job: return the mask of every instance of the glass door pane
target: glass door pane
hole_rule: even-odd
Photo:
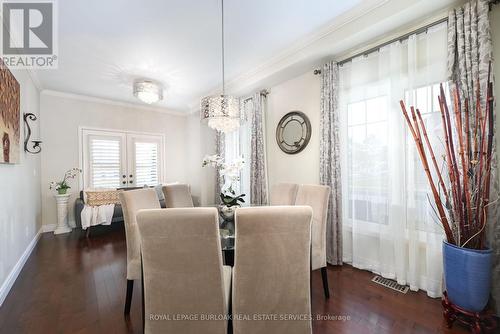
[[[84,188],[93,188],[98,189],[123,187],[127,185],[126,172],[126,168],[125,135],[121,133],[106,132],[100,131],[84,131],[84,137],[86,148],[84,151],[86,165],[83,171],[84,175]]]
[[[137,187],[149,186],[153,186],[161,183],[162,177],[162,136],[152,136],[129,134],[127,137],[129,156],[129,185]]]

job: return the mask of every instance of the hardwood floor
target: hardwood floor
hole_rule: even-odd
[[[120,333],[142,333],[140,284],[135,285],[130,319],[125,319],[123,315],[126,287],[126,250],[123,227],[118,225],[112,228],[106,228],[92,233],[91,238],[87,241],[83,234],[75,231],[68,235],[55,236],[49,233],[44,234],[30,257],[0,310],[0,333],[10,334],[25,333],[33,334],[40,333],[101,333],[105,334]],[[447,330],[442,319],[440,300],[428,298],[423,292],[402,294],[371,283],[372,274],[348,266],[328,268],[331,298],[325,301],[320,270],[313,273],[313,286],[312,301],[313,315],[338,316],[340,320],[314,320],[313,333],[467,333],[466,329],[456,326],[451,330]]]

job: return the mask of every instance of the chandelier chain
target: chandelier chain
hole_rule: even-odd
[[[221,0],[221,39],[222,45],[221,49],[222,53],[222,95],[225,95],[225,48],[224,46],[225,42],[224,33],[224,0]]]

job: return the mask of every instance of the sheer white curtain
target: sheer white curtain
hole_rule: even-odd
[[[408,40],[391,44],[372,54],[358,58],[340,68],[340,81],[339,106],[341,115],[343,194],[343,260],[358,268],[370,270],[388,278],[396,279],[400,284],[408,284],[412,290],[424,289],[432,297],[440,297],[442,290],[442,269],[441,244],[443,236],[431,204],[427,197],[429,189],[413,140],[407,131],[399,104],[399,99],[405,99],[409,105],[416,105],[423,115],[430,139],[442,134],[437,98],[439,83],[446,81],[447,38],[445,24],[430,29],[424,34],[410,36]]]

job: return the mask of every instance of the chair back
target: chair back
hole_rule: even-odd
[[[235,239],[235,260],[233,270],[233,293],[232,298],[233,314],[233,334],[311,334],[311,323],[310,286],[310,234],[312,211],[310,207],[300,206],[263,207],[240,208],[236,210],[235,219],[236,234]],[[278,318],[274,319],[268,318],[254,319],[255,314]]]
[[[288,183],[280,183],[275,185],[271,188],[270,205],[274,206],[289,205],[295,205],[295,201],[297,193],[298,188],[298,184]]]
[[[166,185],[162,188],[164,193],[165,201],[166,208],[190,208],[194,207],[189,184],[172,184],[170,185]]]
[[[153,209],[160,208],[160,204],[155,189],[139,189],[137,190],[123,191],[119,193],[119,197],[122,208],[126,235],[127,255],[127,279],[131,280],[140,279],[141,275],[140,243],[137,226],[136,216],[138,211],[142,209]]]
[[[137,218],[141,240],[143,269],[145,317],[145,333],[177,333],[196,334],[200,333],[215,334],[225,334],[227,329],[227,321],[222,317],[227,314],[223,279],[222,256],[218,224],[218,213],[216,208],[178,208],[174,209],[146,210],[140,211]],[[190,317],[198,317],[198,319],[173,319],[180,314]],[[200,317],[211,315],[221,318],[209,320]],[[155,315],[165,316],[167,320],[155,319]]]
[[[297,194],[295,205],[306,205],[312,207],[313,213],[313,217],[311,231],[311,267],[313,271],[327,266],[326,257],[326,232],[327,214],[329,199],[330,187],[321,185],[300,185]]]

